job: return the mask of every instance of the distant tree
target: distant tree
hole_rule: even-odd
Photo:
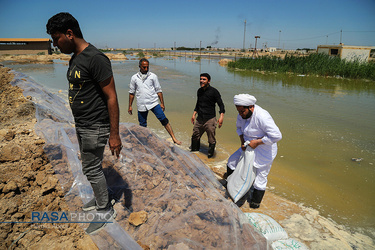
[[[195,50],[199,50],[199,48],[195,48],[185,47],[177,47],[176,50],[186,50],[184,51],[189,50],[187,51]],[[201,50],[205,50],[203,47]]]
[[[313,49],[308,48],[304,48],[301,50],[304,50],[308,52]]]

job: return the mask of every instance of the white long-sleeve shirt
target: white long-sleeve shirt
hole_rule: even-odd
[[[257,146],[254,151],[255,155],[254,163],[255,167],[262,167],[271,164],[276,156],[277,152],[277,142],[282,139],[282,134],[269,113],[258,105],[255,105],[253,113],[251,117],[247,119],[243,119],[239,114],[237,117],[237,123],[236,121],[237,132],[238,136],[243,135],[245,141],[249,141],[257,139],[262,139],[264,144]]]
[[[157,75],[151,72],[147,72],[147,76],[143,81],[140,71],[132,76],[129,86],[129,94],[135,94],[137,101],[137,107],[138,111],[146,111],[151,109],[158,104],[158,97],[157,93],[162,92],[161,86],[158,80]]]

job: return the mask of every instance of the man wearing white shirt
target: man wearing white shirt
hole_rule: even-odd
[[[157,75],[149,71],[149,62],[146,58],[142,58],[139,62],[140,71],[132,76],[129,87],[129,104],[128,113],[132,116],[132,104],[134,100],[134,94],[137,99],[138,119],[140,126],[147,127],[147,121],[148,111],[151,110],[159,120],[164,127],[170,135],[174,143],[179,145],[182,143],[176,139],[173,132],[172,128],[169,122],[164,113],[165,108],[163,96],[162,91]],[[158,103],[158,99],[160,99],[160,104]]]
[[[241,153],[245,148],[244,144],[246,141],[250,141],[249,146],[254,149],[255,156],[254,161],[254,166],[256,169],[256,176],[253,185],[254,191],[251,199],[250,206],[252,208],[259,208],[261,202],[264,195],[267,183],[267,177],[270,171],[274,159],[277,153],[277,142],[282,139],[282,134],[269,113],[258,105],[255,105],[256,99],[255,97],[247,94],[239,94],[234,97],[234,103],[238,112],[236,125],[238,134],[241,142],[241,147],[229,157],[227,167],[227,176],[229,176],[235,169],[239,160]]]

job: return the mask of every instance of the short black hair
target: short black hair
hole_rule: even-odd
[[[51,35],[57,32],[59,32],[65,34],[68,29],[71,29],[76,37],[81,38],[83,38],[83,36],[78,22],[70,13],[66,12],[62,12],[53,16],[49,19],[47,24],[46,27],[47,30],[47,34]]]
[[[209,82],[211,78],[209,74],[207,73],[204,73],[200,74],[200,77],[202,77],[202,76],[207,78]]]
[[[140,67],[142,63],[142,62],[146,62],[149,63],[148,59],[144,58],[142,58],[141,60],[140,58],[139,65]]]

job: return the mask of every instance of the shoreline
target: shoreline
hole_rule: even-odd
[[[273,193],[271,188],[267,187],[267,189],[259,209],[251,209],[247,201],[239,208],[245,213],[261,213],[269,216],[279,223],[288,234],[289,238],[293,238],[303,243],[311,249],[373,249],[375,246],[374,240],[367,236],[354,231],[354,233],[348,228],[335,222],[331,219],[321,216],[317,210],[305,206],[286,199]],[[215,168],[205,154],[196,154],[215,174],[220,180],[227,169],[219,168]]]
[[[248,208],[248,204],[246,203],[240,208],[244,212],[252,212],[263,213],[271,217],[280,223],[288,233],[290,238],[294,238],[302,242],[313,249],[329,248],[336,249],[352,249],[352,245],[359,249],[369,249],[366,247],[370,247],[374,246],[374,242],[368,237],[357,233],[353,234],[346,231],[344,227],[336,224],[329,219],[320,216],[318,211],[307,208],[277,196],[270,191],[266,193],[260,209],[255,210]],[[205,154],[201,158],[208,166],[212,165],[205,158]],[[220,175],[220,171],[215,169],[211,166],[211,168],[216,174]],[[20,121],[26,123],[26,120]]]

